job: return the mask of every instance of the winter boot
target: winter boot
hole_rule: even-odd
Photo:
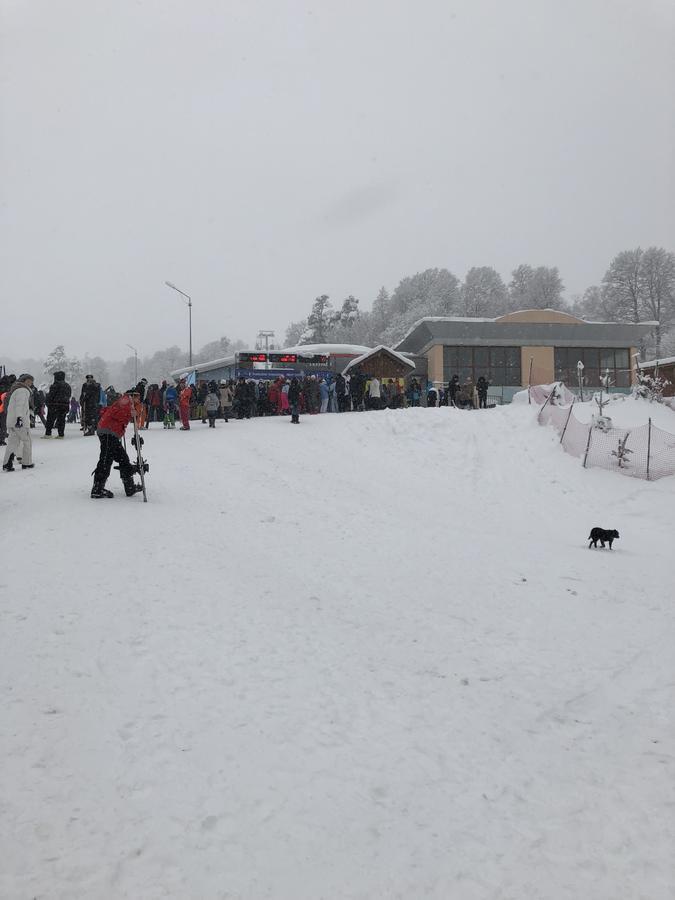
[[[34,468],[34,464],[30,463],[32,464],[22,464],[22,469],[30,469]]]
[[[126,495],[129,497],[143,490],[142,485],[138,484],[133,481],[133,477],[128,477],[122,479]]]
[[[92,499],[113,498],[114,494],[105,488],[105,481],[95,478],[90,496]]]
[[[7,472],[11,472],[15,471],[13,464],[14,456],[13,452],[9,457],[7,463],[3,464],[3,471]]]

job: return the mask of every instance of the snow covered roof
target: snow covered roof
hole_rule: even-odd
[[[665,358],[661,358],[645,362],[640,362],[639,365],[640,368],[655,368],[657,365],[661,366],[666,365],[671,365],[675,363],[675,356]]]
[[[208,361],[195,363],[170,372],[171,377],[176,377],[187,374],[193,371],[208,370],[230,365],[234,365],[235,359],[235,355],[231,354],[226,357]]]
[[[653,330],[654,324],[650,322],[636,323],[607,322],[603,323],[578,320],[566,314],[558,320],[541,320],[540,315],[547,312],[560,314],[560,311],[533,310],[521,311],[521,318],[500,317],[496,318],[460,317],[423,317],[416,322],[396,345],[396,350],[424,354],[433,345],[498,346],[529,346],[628,347],[637,346],[647,333]],[[524,312],[532,312],[531,320],[522,316]]]
[[[415,363],[402,354],[390,348],[383,345],[382,344],[351,360],[343,371],[346,373],[349,369],[358,365],[380,352],[384,352],[395,358],[398,361],[412,369],[415,369]]]
[[[350,344],[339,344],[325,343],[323,344],[305,344],[288,347],[273,352],[286,353],[294,353],[304,355],[311,355],[315,354],[326,355],[339,355],[352,356],[361,355],[371,349],[362,345]]]

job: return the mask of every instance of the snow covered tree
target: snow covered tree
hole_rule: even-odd
[[[534,269],[530,266],[523,264],[512,271],[512,280],[509,285],[509,293],[511,309],[537,308],[541,309],[554,308],[560,308],[564,303],[562,296],[564,286],[557,267],[549,267],[541,266]]]
[[[343,302],[342,308],[337,315],[337,323],[346,328],[350,328],[359,317],[359,300],[350,294]]]
[[[315,298],[309,317],[308,317],[305,330],[301,336],[301,343],[326,343],[328,339],[330,327],[333,322],[333,310],[328,295],[324,294]]]
[[[67,372],[69,364],[69,360],[67,356],[63,345],[58,345],[43,362],[43,368],[45,373],[51,375],[58,371],[62,371]]]
[[[43,364],[43,369],[46,374],[51,375],[58,371],[63,371],[66,375],[66,379],[74,388],[83,381],[81,362],[76,358],[67,356],[63,345],[58,345],[49,355]]]
[[[632,388],[632,396],[648,400],[650,402],[663,402],[663,389],[671,383],[669,381],[660,377],[657,370],[654,375],[647,374],[638,368],[636,375],[636,381]]]
[[[508,293],[505,285],[501,277],[493,267],[473,267],[468,271],[461,289],[461,302],[463,315],[481,317],[497,317],[506,311],[508,303]]]
[[[384,286],[380,288],[376,298],[373,303],[372,314],[373,321],[372,326],[379,336],[384,332],[387,326],[390,313],[390,297],[388,292]],[[379,339],[374,343],[380,343]]]
[[[293,347],[299,345],[302,337],[307,327],[307,320],[304,319],[298,322],[294,322],[290,323],[285,332],[285,347]]]
[[[512,310],[528,308],[529,304],[530,286],[532,281],[533,273],[532,267],[526,264],[521,264],[512,271],[512,279],[509,285],[509,299]]]
[[[675,255],[662,248],[650,247],[643,253],[640,275],[641,294],[644,318],[658,323],[654,331],[654,351],[657,358],[662,354],[662,334],[669,329],[675,320]]]
[[[603,304],[611,320],[628,322],[655,321],[653,343],[648,351],[659,357],[662,352],[663,339],[675,320],[675,254],[658,247],[650,247],[644,251],[639,247],[632,250],[621,252],[613,259],[604,277],[602,290]],[[647,352],[644,345],[641,352]]]

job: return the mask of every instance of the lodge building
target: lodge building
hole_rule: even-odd
[[[592,388],[600,385],[600,379],[608,371],[615,390],[628,391],[633,381],[637,348],[653,329],[655,323],[606,323],[585,321],[563,311],[544,309],[514,311],[498,318],[427,317],[419,320],[396,346],[396,350],[415,359],[419,374],[425,367],[427,380],[444,385],[457,373],[462,383],[470,379],[474,382],[482,375],[490,381],[492,391],[501,389],[504,400],[508,401],[515,392],[530,384],[546,384],[561,380],[573,387],[578,381],[577,364],[583,362],[584,385]]]

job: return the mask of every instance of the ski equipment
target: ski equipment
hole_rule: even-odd
[[[142,448],[144,442],[139,432],[137,413],[134,403],[132,401],[132,417],[134,432],[131,442],[136,450],[137,458],[137,467],[141,482],[141,486],[143,495],[143,499],[147,504],[147,497],[145,481],[145,473],[149,471],[149,465],[143,457]]]

